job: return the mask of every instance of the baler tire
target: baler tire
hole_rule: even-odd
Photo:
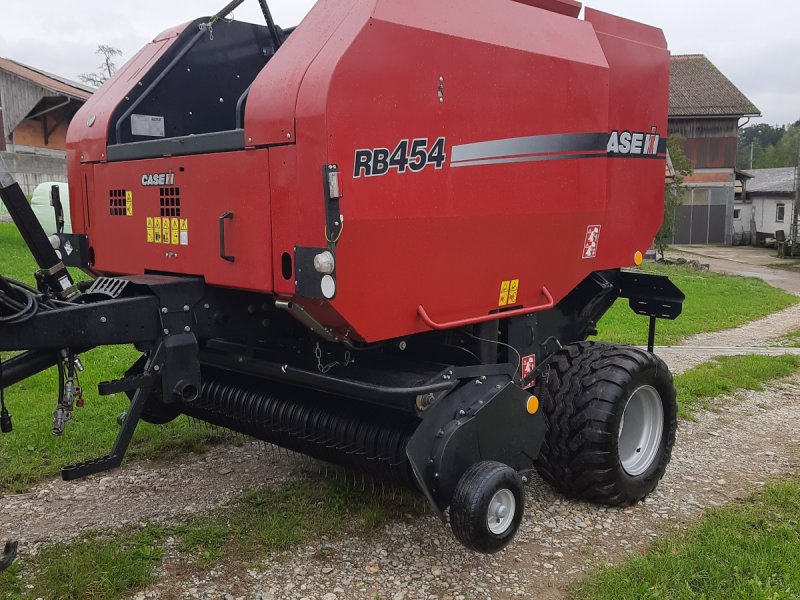
[[[515,470],[499,462],[485,461],[471,466],[458,482],[450,507],[450,524],[456,538],[468,549],[485,554],[490,554],[498,552],[507,546],[513,539],[522,520],[524,509],[524,491],[521,479]],[[489,512],[493,501],[500,495],[508,499],[513,496],[513,514],[501,531],[493,532],[489,524]]]
[[[677,411],[676,394],[671,373],[665,363],[655,355],[637,348],[589,342],[568,345],[557,353],[550,365],[549,376],[536,387],[547,425],[547,432],[535,467],[545,481],[567,496],[613,506],[626,506],[640,501],[652,492],[663,477],[670,461],[677,428]],[[651,443],[652,458],[631,468],[632,475],[626,470],[620,448],[620,437],[624,422],[623,418],[630,400],[645,390],[652,406],[659,406],[655,413],[661,430],[660,439]]]

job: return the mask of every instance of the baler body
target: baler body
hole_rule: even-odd
[[[555,305],[592,272],[633,264],[636,253],[647,251],[662,221],[669,54],[661,31],[588,9],[585,20],[513,0],[404,1],[392,0],[321,0],[275,53],[265,28],[221,21],[210,31],[200,31],[199,21],[160,35],[84,105],[68,133],[73,229],[88,236],[94,271],[104,274],[170,273],[202,276],[209,285],[273,294],[299,304],[325,326],[351,339],[371,342],[429,331],[432,326],[471,321],[498,312]],[[331,247],[335,250],[334,297],[323,296],[306,250]],[[343,228],[334,235],[327,227],[324,166],[337,166]]]
[[[1,390],[57,364],[60,390],[52,431],[60,436],[78,401],[77,353],[104,345],[131,344],[142,354],[120,379],[100,384],[100,395],[127,393],[132,401],[110,455],[63,468],[64,479],[75,480],[120,466],[139,420],[162,424],[185,415],[421,492],[442,519],[449,508],[453,532],[469,549],[495,553],[511,541],[522,519],[523,482],[534,467],[551,484],[573,496],[616,505],[631,504],[650,493],[664,474],[676,433],[675,390],[667,367],[653,354],[656,320],[680,316],[684,296],[665,276],[622,269],[640,263],[663,221],[669,56],[661,30],[588,9],[571,0],[319,0],[297,29],[280,30],[261,1],[267,27],[224,19],[242,0],[234,0],[219,13],[164,32],[116,73],[78,112],[67,133],[72,232],[47,236],[0,159],[0,194],[38,264],[37,289],[0,276],[0,351],[27,351],[0,363],[0,430],[11,429]],[[588,342],[603,315],[621,297],[650,321],[648,351]],[[96,279],[75,284],[66,266],[81,267]]]

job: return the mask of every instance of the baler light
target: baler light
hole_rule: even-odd
[[[325,298],[331,299],[335,296],[336,292],[336,283],[334,278],[330,275],[326,275],[322,278],[321,285],[321,290]]]
[[[636,266],[641,266],[643,263],[643,259],[644,259],[643,255],[641,251],[637,251],[634,257],[634,261]]]
[[[527,411],[532,415],[536,414],[539,410],[540,404],[538,397],[532,395],[527,402]]]
[[[330,251],[325,251],[315,256],[314,261],[314,266],[316,271],[321,274],[330,275],[335,271],[335,258]]]
[[[339,175],[339,171],[330,171],[328,175],[329,199],[334,200],[341,199],[342,197]]]

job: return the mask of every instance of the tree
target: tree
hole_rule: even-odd
[[[101,44],[97,46],[96,55],[100,56],[104,59],[95,72],[89,73],[85,73],[78,75],[80,81],[93,87],[99,87],[109,79],[117,69],[114,58],[123,55],[122,51],[111,46]]]
[[[773,126],[766,124],[755,125],[741,130],[739,136],[739,150],[737,165],[738,169],[751,169],[790,167],[795,165],[797,144],[800,139],[800,121],[788,126]]]
[[[673,238],[675,225],[675,215],[677,207],[682,203],[682,199],[686,188],[683,184],[685,178],[693,172],[693,165],[683,149],[684,138],[678,135],[671,135],[668,139],[668,149],[674,171],[673,181],[665,183],[664,222],[655,239],[655,247],[663,260],[666,248]]]

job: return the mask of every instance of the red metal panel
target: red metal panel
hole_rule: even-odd
[[[637,158],[609,154],[607,144],[622,132],[666,132],[669,70],[663,35],[657,30],[589,10],[589,23],[511,1],[455,0],[321,0],[255,81],[246,108],[245,135],[248,145],[281,144],[274,147],[218,154],[94,165],[81,171],[79,153],[94,161],[103,161],[108,117],[127,92],[125,85],[111,85],[95,106],[98,131],[86,126],[92,103],[87,104],[71,134],[70,180],[88,175],[88,191],[74,195],[73,206],[88,231],[99,271],[136,274],[146,270],[203,275],[210,284],[275,293],[295,299],[325,324],[362,340],[381,340],[429,330],[419,306],[433,324],[485,318],[500,309],[529,311],[552,301],[558,302],[592,271],[632,264],[635,252],[647,250],[660,224],[663,210],[664,160],[654,149]],[[280,269],[283,253],[294,257],[294,246],[325,247],[322,169],[327,163],[340,165],[345,227],[337,246],[337,297],[328,303],[296,296],[294,277],[284,278]],[[160,186],[142,186],[142,175],[174,173],[188,223],[188,245],[157,244],[147,239],[147,217],[157,216]],[[355,176],[357,150],[390,149],[417,139],[430,149],[443,138],[441,165],[415,170],[396,168],[379,177]],[[108,191],[132,191],[132,216],[111,215]],[[219,216],[229,210],[236,216],[227,226],[231,264],[219,258]],[[152,48],[135,61],[137,70],[147,67],[164,48]]]
[[[610,14],[587,7],[585,11],[585,19],[593,24],[597,32],[637,42],[666,50],[668,48],[666,39],[661,29]]]
[[[325,161],[339,164],[343,170],[345,230],[338,248],[338,297],[331,303],[359,336],[372,341],[429,329],[416,313],[420,303],[435,321],[453,321],[485,315],[496,309],[502,281],[520,279],[518,306],[542,305],[542,289],[545,285],[560,299],[592,268],[580,260],[588,225],[596,223],[605,212],[605,160],[581,160],[436,169],[352,180],[355,149],[393,147],[402,139],[446,137],[448,157],[455,145],[535,135],[608,131],[607,71],[605,58],[590,24],[509,2],[488,13],[482,0],[461,1],[456,12],[451,3],[380,1],[372,19],[361,23],[354,40],[339,31],[308,71],[298,104],[298,154],[309,151],[303,136],[314,146],[327,138],[328,159],[300,158],[297,172],[310,174],[308,192],[317,204],[321,195],[318,173]],[[299,229],[322,245],[322,215],[320,210]],[[444,79],[444,102],[439,102],[440,77]],[[663,163],[658,184],[663,187]]]
[[[610,66],[609,111],[609,130],[647,131],[654,127],[665,139],[668,131],[669,57],[662,31],[647,26],[587,9],[586,18],[598,31],[597,36]],[[608,190],[609,210],[602,235],[612,245],[611,252],[598,257],[599,266],[610,268],[628,263],[636,252],[648,249],[663,221],[664,183],[664,164],[661,160],[619,159],[608,160]]]
[[[581,3],[574,0],[515,0],[515,1],[532,6],[573,17],[577,18],[579,15],[582,7]]]
[[[153,271],[204,276],[208,284],[267,292],[272,291],[272,267],[268,156],[268,149],[226,153],[222,155],[202,155],[94,165],[94,188],[90,208],[88,234],[95,256],[95,269],[104,273],[138,274]],[[235,262],[227,262],[220,257],[219,217],[226,212],[233,212],[234,218],[226,224],[226,254],[235,256]],[[131,215],[112,214],[112,200],[119,197],[112,189],[131,193]],[[161,229],[161,234],[149,238],[150,219],[168,219],[170,227]],[[160,185],[144,185],[143,176],[174,175]],[[167,200],[167,209],[180,208],[180,214],[162,214],[161,197]],[[174,198],[180,198],[179,208],[169,201]],[[178,237],[173,234],[175,220],[178,225]]]
[[[295,141],[295,110],[299,89],[308,67],[344,21],[352,19],[352,13],[360,7],[366,7],[368,11],[372,10],[375,0],[336,0],[324,2],[318,2],[256,79],[250,91],[245,119],[245,126],[248,144],[253,145],[282,144]]]

